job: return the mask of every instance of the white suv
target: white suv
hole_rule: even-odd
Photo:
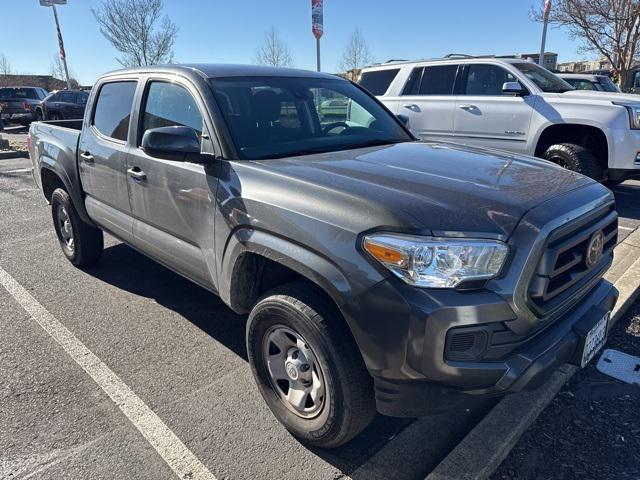
[[[580,92],[544,68],[525,60],[473,57],[451,57],[446,59],[412,62],[392,62],[363,69],[359,84],[375,95],[394,113],[404,119],[417,137],[430,141],[446,141],[493,148],[527,154],[547,159],[611,185],[640,175],[640,97],[606,92]]]

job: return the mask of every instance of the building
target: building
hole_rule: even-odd
[[[50,91],[66,89],[67,85],[65,81],[55,78],[50,75],[0,75],[0,87],[13,86],[23,86],[40,87]]]
[[[557,67],[558,54],[553,52],[545,52],[544,57],[544,67],[551,71],[555,71]],[[534,63],[538,64],[540,55],[538,51],[538,53],[529,53],[497,56],[496,58],[519,58],[532,61]]]
[[[591,61],[587,61],[567,62],[558,64],[557,69],[559,72],[568,73],[584,73],[607,72],[611,71],[612,67],[611,63],[605,58],[600,58],[599,60]]]

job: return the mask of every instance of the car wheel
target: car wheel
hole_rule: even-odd
[[[36,121],[41,121],[45,118],[43,118],[43,114],[42,110],[38,109],[35,112]]]
[[[588,150],[580,145],[565,143],[550,146],[543,155],[544,158],[572,171],[580,173],[598,181],[602,181],[604,177],[604,171],[598,163],[594,155]]]
[[[68,193],[62,189],[58,188],[53,193],[51,200],[52,215],[54,226],[62,251],[71,263],[77,266],[87,266],[96,263],[102,254],[104,244],[103,235],[101,230],[86,223],[81,219],[72,203]]]
[[[274,415],[295,437],[308,444],[328,448],[340,446],[359,434],[370,422],[376,413],[372,379],[365,366],[358,349],[339,311],[331,301],[314,286],[301,282],[296,282],[275,289],[266,294],[251,311],[247,325],[247,348],[250,365],[259,390]]]

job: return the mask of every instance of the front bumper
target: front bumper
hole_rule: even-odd
[[[374,375],[377,408],[380,413],[391,416],[414,417],[437,412],[468,401],[470,395],[496,396],[536,388],[547,380],[558,367],[566,362],[580,365],[581,351],[579,347],[584,336],[605,314],[613,309],[619,294],[611,283],[601,279],[594,289],[576,305],[546,328],[538,332],[504,358],[492,361],[470,362],[449,361],[443,358],[433,367],[447,373],[437,381],[426,379],[403,380]]]

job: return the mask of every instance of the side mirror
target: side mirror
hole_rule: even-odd
[[[184,160],[187,155],[200,154],[201,150],[200,141],[195,130],[189,127],[181,126],[170,126],[150,129],[144,132],[141,146],[143,150],[149,154],[170,159],[180,160]]]
[[[510,93],[520,95],[526,93],[526,89],[522,86],[520,82],[516,81],[513,82],[505,82],[502,87],[502,92],[505,93]]]
[[[402,114],[398,114],[400,115],[397,115],[398,120],[407,128],[409,128],[409,122],[410,120],[408,116]]]

